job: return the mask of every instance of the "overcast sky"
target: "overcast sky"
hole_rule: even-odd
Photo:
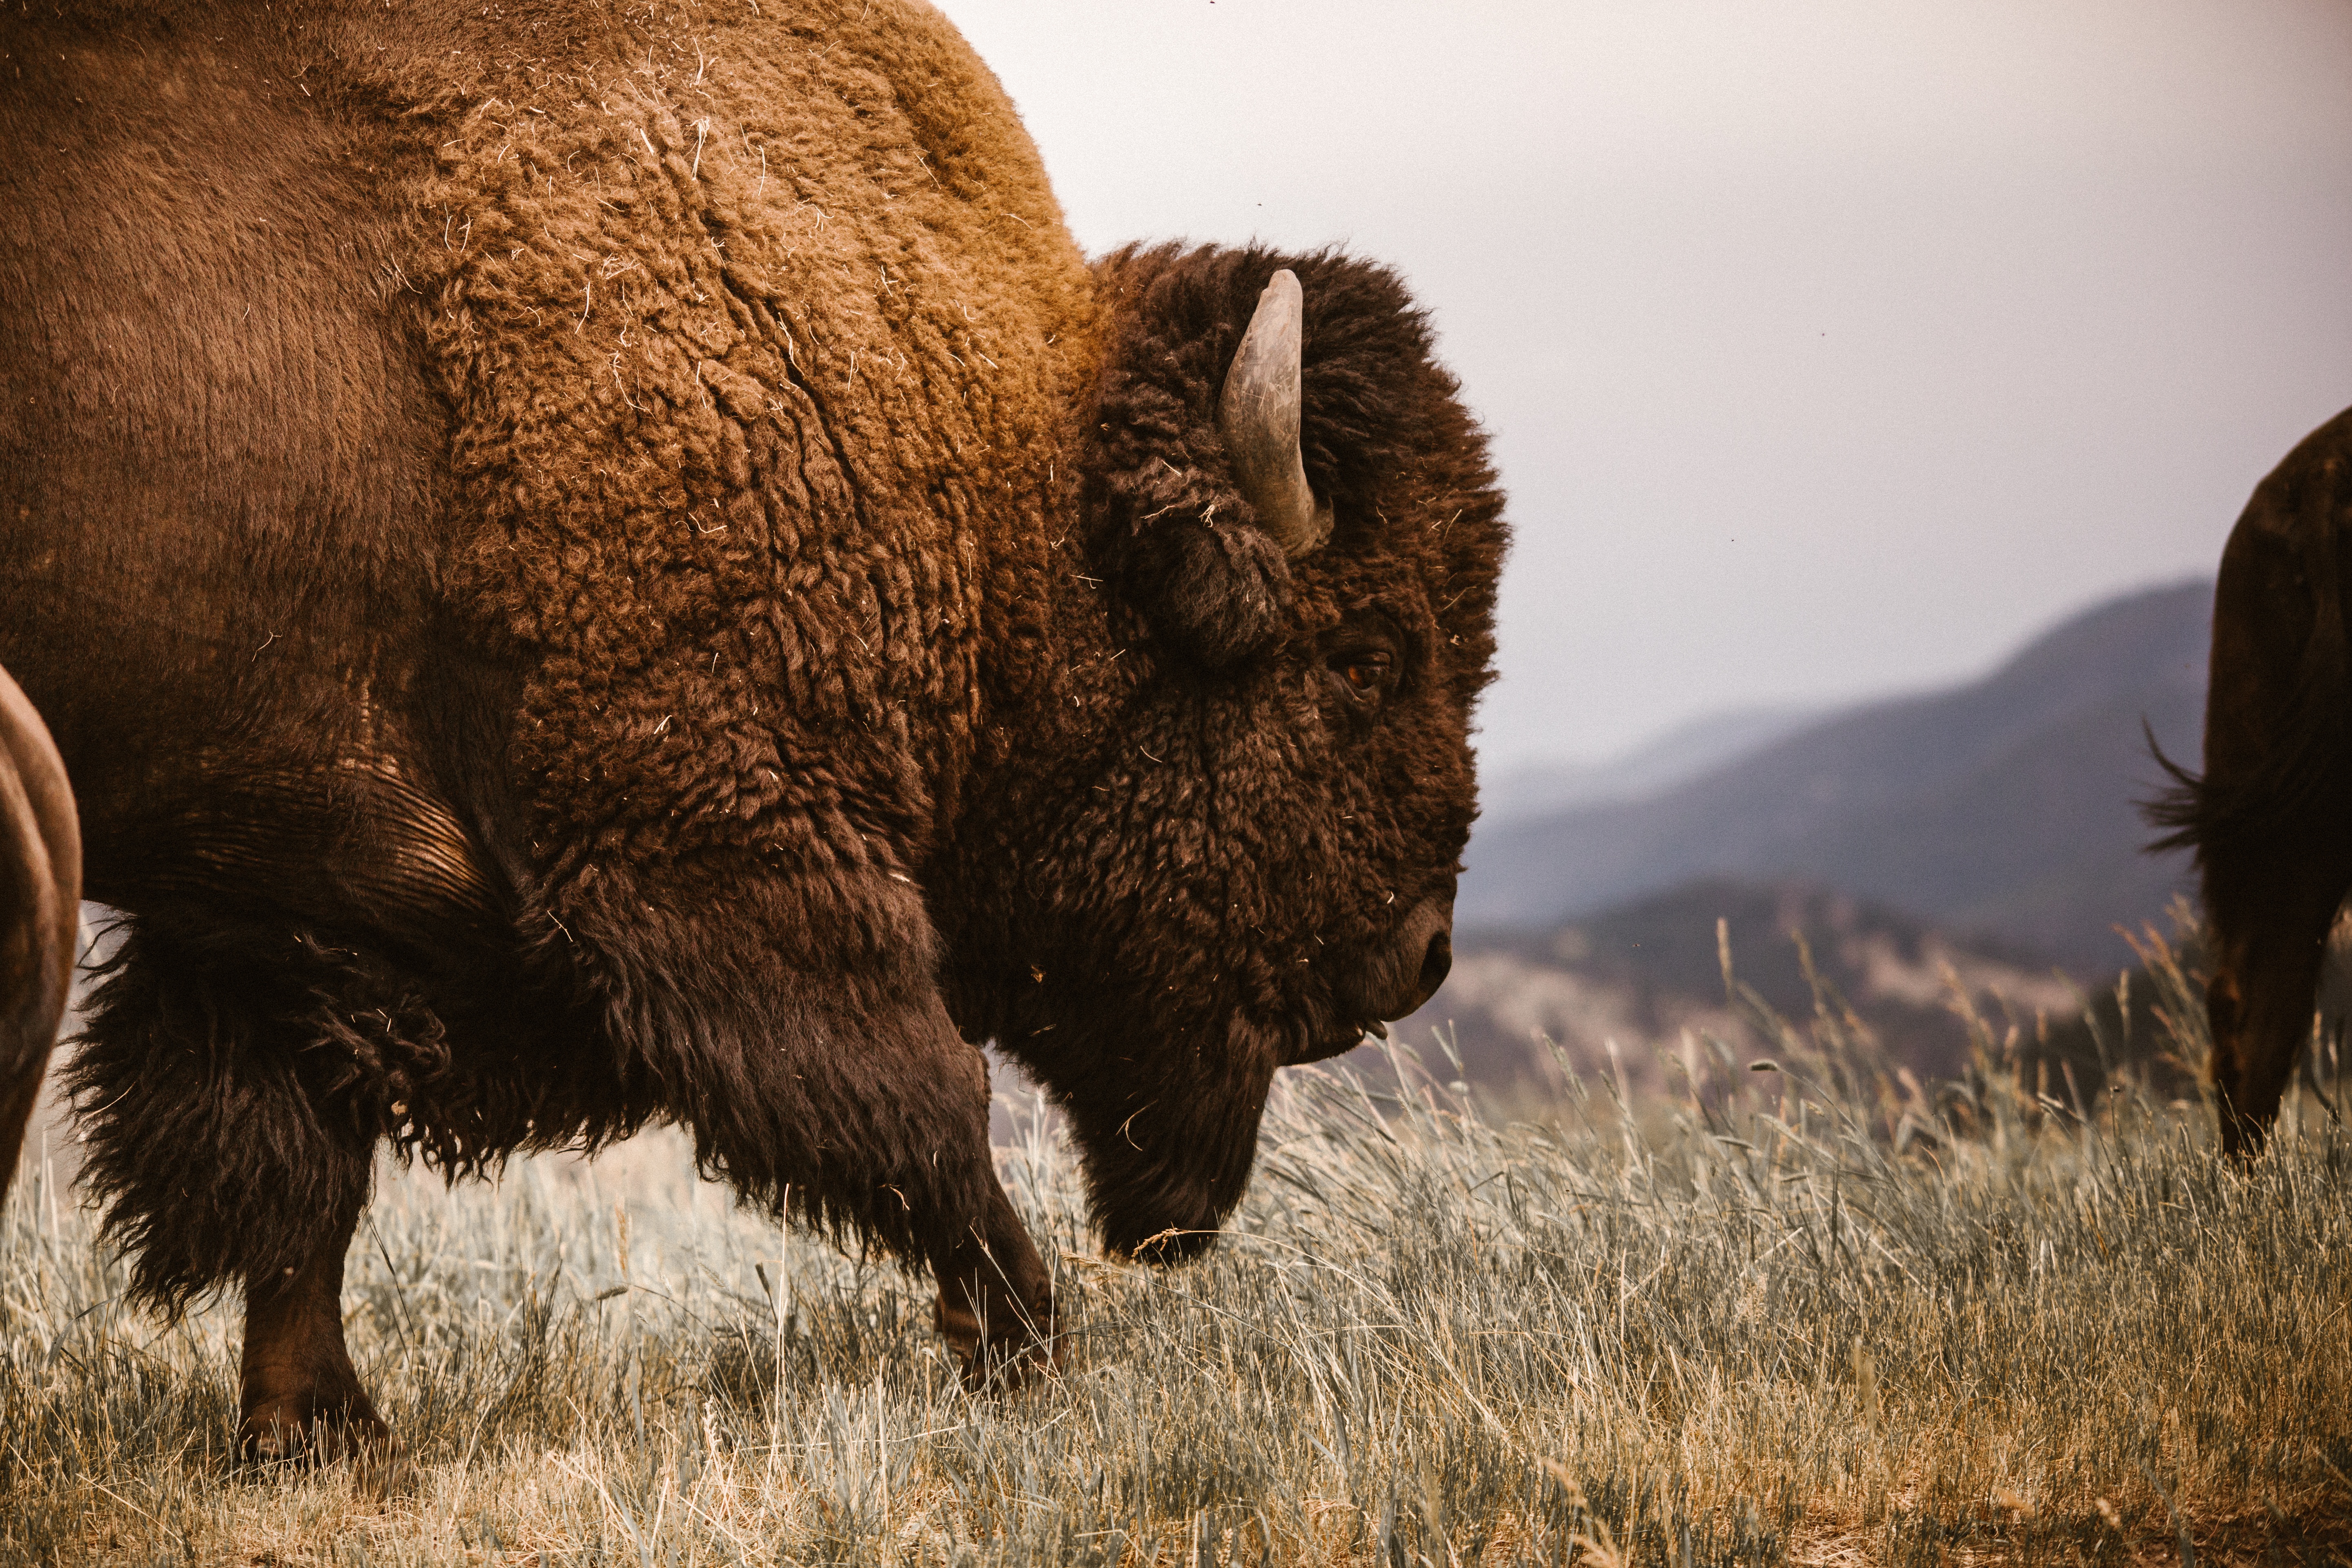
[[[1503,678],[1486,702],[1481,748],[1490,764],[1604,758],[1694,716],[1743,705],[1835,700],[1964,679],[2063,614],[2118,590],[2210,571],[2250,488],[2302,435],[2352,400],[2352,0],[1552,0],[1549,4],[1431,5],[1346,0],[947,0],[946,6],[1018,100],[1080,241],[1092,252],[1148,237],[1347,246],[1397,266],[1437,320],[1444,352],[1495,437],[1518,538],[1504,584]]]

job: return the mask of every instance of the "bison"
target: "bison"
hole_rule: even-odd
[[[79,938],[79,845],[74,805],[61,762],[40,718],[5,669],[0,668],[0,1200],[5,1198],[16,1170],[25,1132],[68,993]]]
[[[2225,1150],[2243,1157],[2261,1150],[2303,1046],[2310,1039],[2339,910],[2352,891],[2352,646],[2346,637],[2348,581],[2340,563],[2352,517],[2352,409],[2307,436],[2258,487],[2225,545],[2215,592],[2202,777],[2157,754],[2175,785],[2148,808],[2151,820],[2170,830],[2154,847],[2194,849],[2209,929],[2211,968],[2206,999],[2212,1044],[2209,1068]]]
[[[1339,1052],[1424,1001],[1446,970],[1454,878],[1475,805],[1469,721],[1488,672],[1505,522],[1484,440],[1398,279],[1345,253],[1159,246],[1083,258],[1004,92],[937,11],[902,0],[616,7],[588,1],[66,4],[9,9],[0,83],[0,650],[56,734],[81,808],[89,893],[127,917],[70,1066],[88,1163],[138,1299],[166,1313],[226,1288],[246,1301],[240,1443],[264,1458],[366,1450],[387,1436],[344,1352],[337,1294],[380,1144],[458,1176],[528,1149],[589,1148],[669,1121],[747,1199],[933,1271],[940,1322],[976,1381],[1053,1356],[1050,1276],[993,1174],[982,1042],[997,1041],[1066,1110],[1108,1248],[1162,1261],[1199,1251],[1243,1194],[1273,1073]]]

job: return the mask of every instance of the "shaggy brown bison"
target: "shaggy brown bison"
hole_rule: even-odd
[[[461,1173],[524,1148],[595,1147],[656,1121],[689,1128],[701,1161],[751,1198],[935,1270],[941,1323],[976,1377],[1051,1351],[1050,1279],[992,1173],[981,1041],[1001,1041],[1067,1109],[1108,1247],[1170,1259],[1201,1248],[1243,1193],[1270,1078],[1417,1006],[1444,973],[1456,864],[1475,807],[1468,721],[1488,669],[1502,506],[1479,434],[1396,279],[1344,255],[1166,247],[1082,260],[1002,89],[935,11],[887,0],[624,8],[583,1],[68,4],[1,19],[0,651],[51,723],[81,803],[91,893],[130,917],[72,1065],[89,1163],[142,1299],[169,1311],[225,1285],[246,1295],[243,1440],[257,1453],[333,1452],[383,1431],[345,1355],[336,1299],[379,1142]]]
[[[2258,1151],[2275,1116],[2299,1052],[2311,1037],[2330,930],[2352,887],[2352,645],[2347,645],[2347,581],[2341,563],[2352,519],[2352,410],[2308,436],[2259,486],[2224,548],[2215,597],[2202,778],[2162,759],[2178,786],[2150,808],[2151,819],[2173,830],[2158,847],[2195,848],[2212,949],[2207,1004],[2213,1047],[2210,1066],[2225,1149],[2241,1155]]]
[[[79,932],[79,847],[73,801],[60,760],[41,721],[6,669],[0,669],[0,1200],[5,1198],[16,1169],[23,1138],[69,989]]]

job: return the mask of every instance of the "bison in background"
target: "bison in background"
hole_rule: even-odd
[[[55,732],[82,806],[89,891],[131,917],[71,1069],[95,1189],[143,1301],[168,1311],[230,1286],[247,1301],[241,1440],[254,1455],[332,1454],[385,1437],[343,1347],[338,1291],[380,1142],[457,1175],[528,1148],[595,1148],[659,1120],[690,1129],[701,1163],[752,1200],[932,1269],[944,1328],[977,1380],[1053,1352],[1050,1278],[993,1174],[980,1042],[997,1039],[1067,1109],[1108,1247],[1169,1260],[1202,1248],[1243,1193],[1271,1076],[1417,1007],[1445,973],[1454,875],[1474,811],[1470,710],[1488,674],[1504,523],[1483,440],[1396,279],[1344,255],[1159,247],[1083,260],[1003,90],[935,10],[905,2],[615,8],[577,0],[278,5],[88,1],[0,16],[0,651]]]
[[[2260,484],[2225,545],[2216,589],[2201,778],[2158,755],[2177,784],[2149,809],[2151,820],[2172,830],[2157,847],[2195,849],[2211,945],[2207,1005],[2213,1049],[2209,1067],[2225,1149],[2240,1157],[2258,1152],[2275,1119],[2299,1053],[2313,1037],[2315,1014],[2330,968],[2352,960],[2352,952],[2332,950],[2329,938],[2352,889],[2352,647],[2346,632],[2352,583],[2342,568],[2352,515],[2352,410],[2313,432]]]
[[[0,669],[0,1201],[5,1199],[17,1167],[26,1130],[68,994],[78,943],[80,876],[79,836],[73,802],[61,761],[38,715],[5,669]]]

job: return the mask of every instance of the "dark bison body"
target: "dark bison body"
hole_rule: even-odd
[[[1482,441],[1395,279],[1343,256],[1165,248],[1082,261],[1003,92],[936,12],[863,0],[638,14],[591,4],[13,6],[0,24],[0,654],[50,723],[80,800],[89,894],[130,914],[72,1068],[92,1182],[145,1300],[169,1310],[231,1283],[246,1293],[245,1439],[265,1454],[382,1432],[343,1352],[336,1295],[380,1142],[459,1173],[525,1147],[595,1146],[657,1120],[690,1128],[700,1159],[750,1196],[935,1269],[943,1326],[980,1373],[1051,1342],[1049,1278],[992,1173],[980,1040],[1000,1040],[1069,1110],[1108,1246],[1165,1258],[1197,1250],[1242,1194],[1270,1077],[1417,1006],[1444,973],[1455,868],[1475,807],[1468,721],[1487,670],[1503,523]]]
[[[2213,1049],[2210,1067],[2225,1147],[2238,1154],[2258,1150],[2276,1115],[2299,1053],[2311,1038],[2331,931],[2352,888],[2352,647],[2346,632],[2352,583],[2344,567],[2352,528],[2352,410],[2308,436],[2258,488],[2225,546],[2216,588],[2202,778],[2169,764],[2179,786],[2150,811],[2171,832],[2160,846],[2195,848],[2211,942],[2208,1007]]]
[[[73,803],[60,760],[38,715],[5,670],[0,668],[0,1198],[4,1200],[17,1168],[23,1137],[68,994],[79,935],[79,846]]]

